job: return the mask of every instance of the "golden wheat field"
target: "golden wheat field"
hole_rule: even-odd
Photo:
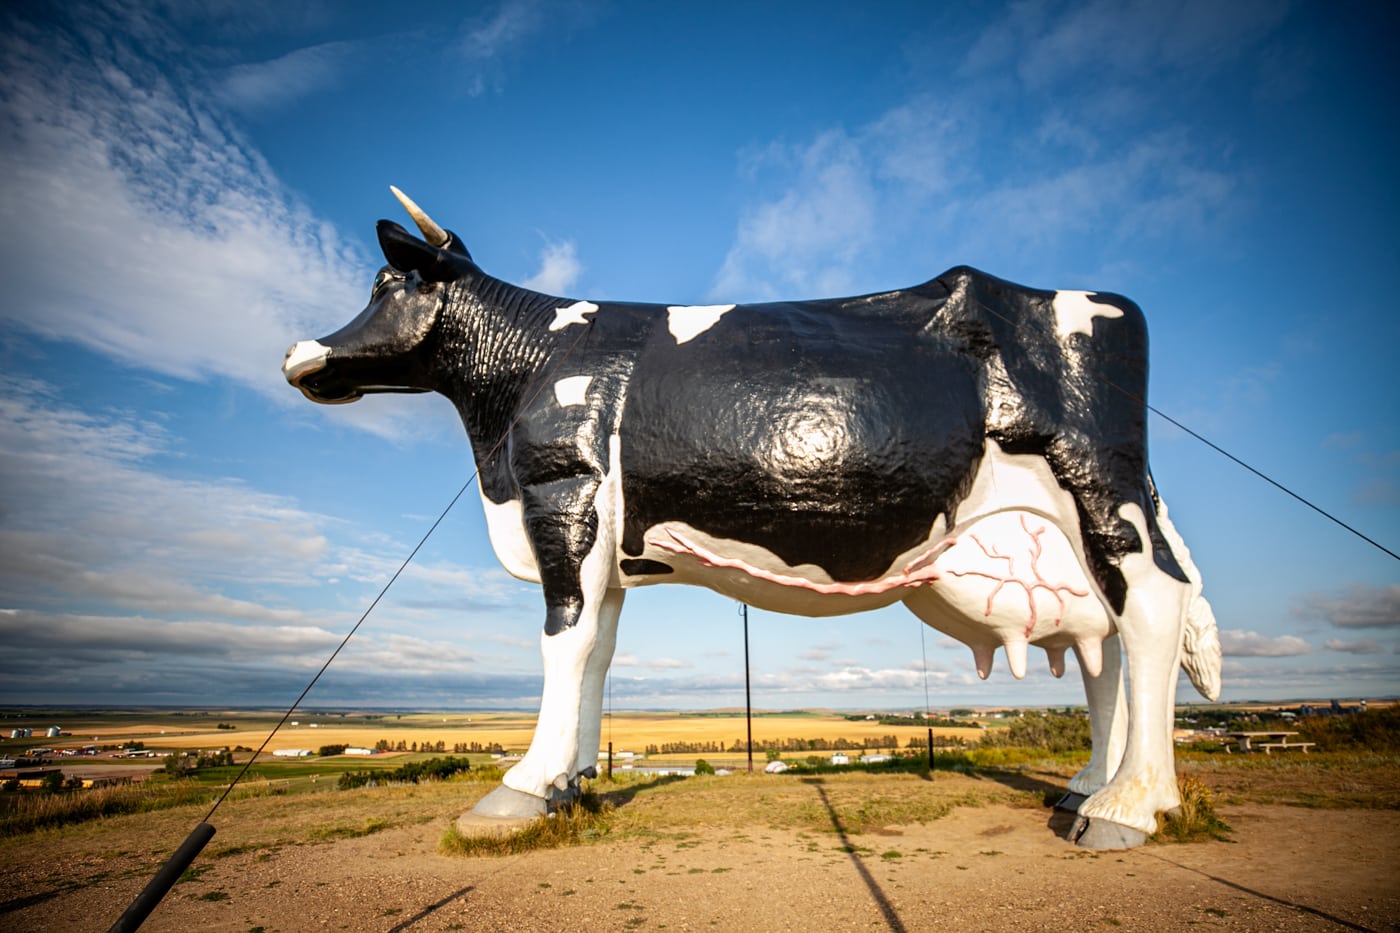
[[[285,749],[317,749],[334,745],[372,748],[382,740],[392,747],[434,748],[440,741],[448,751],[459,745],[499,746],[511,753],[527,749],[537,720],[534,714],[508,712],[382,713],[294,713],[267,744],[267,752]],[[34,717],[12,718],[6,726],[29,726],[38,735],[53,725],[65,734],[45,741],[52,748],[123,745],[140,741],[150,750],[183,750],[260,747],[281,717],[277,714],[245,711],[171,712],[81,712],[47,711]],[[605,715],[600,742],[605,749],[610,741],[616,751],[644,752],[648,745],[714,743],[727,749],[746,737],[746,725],[743,711],[694,713],[626,711]],[[828,712],[756,713],[752,721],[754,744],[785,740],[844,739],[859,745],[893,735],[901,746],[926,740],[926,726],[885,725],[876,720],[848,720],[844,715]],[[934,728],[936,736],[975,742],[983,730],[973,722],[964,728]]]

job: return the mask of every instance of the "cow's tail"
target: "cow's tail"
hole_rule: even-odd
[[[1169,518],[1165,503],[1158,497],[1156,505],[1159,526],[1168,543],[1191,582],[1191,596],[1186,616],[1183,635],[1182,665],[1193,684],[1201,695],[1212,701],[1220,697],[1222,653],[1216,620],[1212,608],[1202,594],[1202,582],[1200,574],[1191,559],[1189,550]]]

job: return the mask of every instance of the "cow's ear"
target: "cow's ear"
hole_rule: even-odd
[[[399,225],[391,221],[381,219],[377,226],[378,239],[387,262],[394,268],[402,272],[416,271],[423,280],[442,282],[452,281],[471,271],[472,264],[464,249],[459,252],[435,247],[412,235]],[[455,234],[451,239],[456,240]]]

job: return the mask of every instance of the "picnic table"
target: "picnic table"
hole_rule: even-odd
[[[1242,731],[1225,733],[1226,738],[1235,739],[1240,752],[1248,753],[1261,748],[1267,755],[1274,751],[1300,750],[1306,754],[1316,744],[1311,742],[1290,742],[1288,737],[1298,735],[1297,731]],[[1233,750],[1227,744],[1227,751]]]

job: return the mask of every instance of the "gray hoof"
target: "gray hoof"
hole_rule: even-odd
[[[522,792],[502,784],[481,800],[471,811],[470,815],[492,819],[515,820],[531,820],[547,814],[547,806],[544,798]]]
[[[1067,791],[1054,806],[1057,810],[1072,812],[1077,812],[1081,804],[1087,799],[1087,795],[1071,791]]]
[[[1146,834],[1137,829],[1101,819],[1089,819],[1081,816],[1076,820],[1068,838],[1078,846],[1086,849],[1103,850],[1112,850],[1133,848],[1143,845],[1148,838]]]

